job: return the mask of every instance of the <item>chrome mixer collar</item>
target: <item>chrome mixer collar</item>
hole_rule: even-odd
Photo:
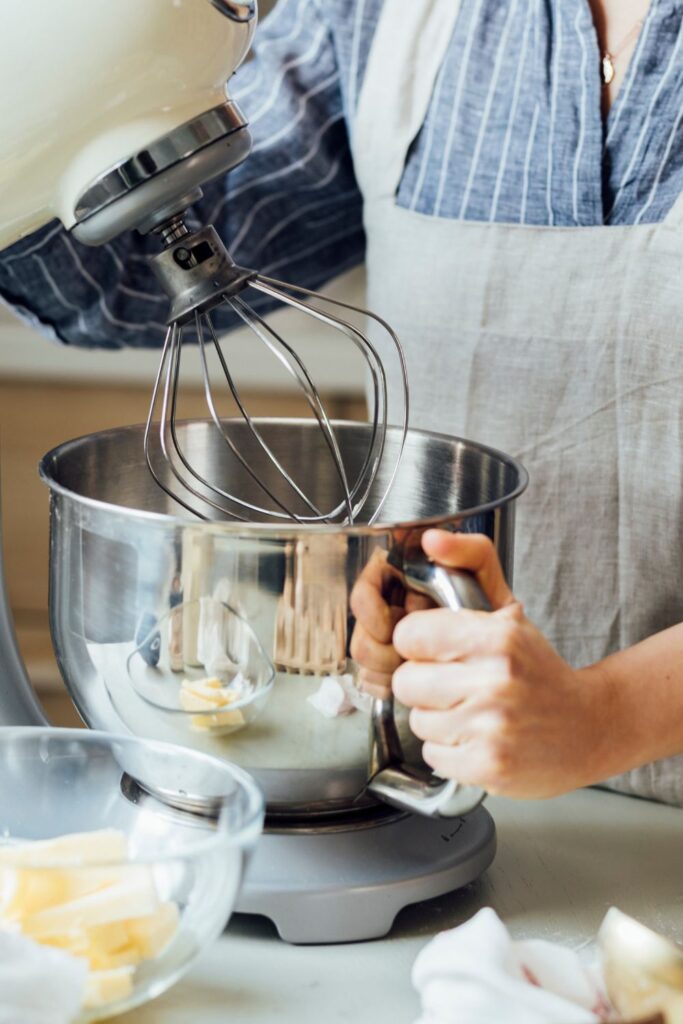
[[[233,101],[226,97],[225,102],[194,117],[108,169],[89,182],[78,198],[75,206],[72,233],[81,242],[91,245],[104,244],[126,230],[135,229],[145,233],[186,210],[189,205],[201,197],[200,185],[239,165],[249,155],[252,141],[244,115]]]

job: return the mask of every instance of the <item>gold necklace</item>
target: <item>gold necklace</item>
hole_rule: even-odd
[[[614,63],[626,47],[633,39],[641,29],[643,22],[642,19],[637,21],[615,50],[611,52],[604,49],[601,59],[601,69],[603,84],[608,85],[612,82],[615,72]]]

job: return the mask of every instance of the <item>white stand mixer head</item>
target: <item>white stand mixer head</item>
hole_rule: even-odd
[[[243,118],[226,97],[225,84],[247,54],[256,25],[256,0],[121,0],[103,5],[86,0],[62,0],[58,3],[24,0],[3,7],[3,51],[0,73],[0,249],[57,217],[82,240],[96,245],[141,222],[158,207],[240,162],[248,154],[250,142]]]

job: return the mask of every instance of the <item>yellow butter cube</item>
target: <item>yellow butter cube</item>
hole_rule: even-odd
[[[0,914],[5,921],[20,921],[23,917],[49,906],[54,906],[70,898],[70,892],[68,873],[57,870],[43,869],[24,869],[0,865]]]
[[[115,863],[126,859],[128,853],[126,836],[122,832],[112,829],[104,829],[91,832],[70,834],[47,840],[30,841],[19,843],[9,843],[0,845],[0,863],[24,867],[37,867],[77,865],[99,863]]]
[[[198,715],[192,715],[190,722],[192,729],[199,732],[206,731],[215,731],[223,729],[231,730],[245,724],[245,720],[240,710],[235,710],[210,714]]]
[[[203,697],[187,690],[181,690],[180,697],[180,702],[182,709],[188,712],[195,712],[207,710],[210,711],[214,710],[217,706],[215,701],[210,701]]]
[[[158,955],[168,944],[177,930],[179,922],[179,913],[177,905],[173,902],[168,902],[161,905],[158,911],[152,915],[127,922],[127,928],[131,941],[136,945],[143,959],[150,959]]]
[[[84,1006],[97,1007],[125,1000],[133,990],[135,967],[143,961],[157,956],[168,944],[178,928],[179,912],[175,902],[160,902],[150,866],[124,863],[128,855],[126,836],[113,830],[59,837],[53,840],[0,847],[0,927],[16,929],[35,940],[86,961],[90,968]],[[52,867],[54,863],[80,865],[76,867]]]
[[[151,873],[145,868],[131,867],[122,871],[121,880],[109,886],[76,899],[37,912],[23,919],[22,927],[26,934],[37,939],[65,932],[76,927],[87,928],[155,913],[160,905]]]
[[[87,979],[84,1000],[84,1008],[94,1008],[120,1001],[129,997],[133,988],[133,967],[121,967],[109,970],[91,971]]]

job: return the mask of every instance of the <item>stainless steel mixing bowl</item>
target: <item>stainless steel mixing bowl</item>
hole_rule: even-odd
[[[407,714],[388,700],[357,700],[359,711],[329,718],[308,700],[330,675],[337,698],[358,671],[348,654],[354,623],[350,602],[352,588],[371,559],[382,562],[393,605],[402,599],[397,570],[443,604],[477,603],[477,594],[462,595],[472,581],[434,570],[419,553],[419,536],[428,525],[486,534],[493,539],[508,579],[512,572],[514,504],[526,485],[526,472],[513,458],[474,443],[425,432],[410,431],[398,476],[377,525],[339,526],[191,521],[155,484],[143,460],[143,427],[126,427],[64,443],[43,458],[40,473],[51,489],[51,624],[56,655],[73,700],[88,725],[188,745],[238,763],[255,777],[265,791],[269,815],[316,816],[374,808],[380,800],[429,814],[465,812],[481,798],[428,776],[407,728]],[[306,491],[319,508],[332,508],[339,497],[337,479],[323,451],[324,440],[314,421],[261,420],[259,429],[277,456],[300,467]],[[224,482],[256,502],[264,499],[211,424],[195,420],[179,427],[179,445],[207,479]],[[336,424],[340,448],[351,477],[359,470],[369,442],[367,424]],[[241,421],[228,424],[237,446],[275,492],[282,483]],[[400,431],[389,431],[387,466],[400,443]],[[380,496],[386,483],[380,476],[374,487]]]

